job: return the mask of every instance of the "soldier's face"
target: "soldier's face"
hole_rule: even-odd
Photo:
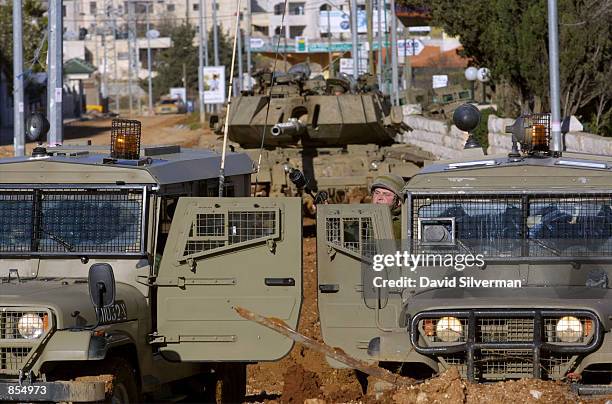
[[[372,193],[372,203],[377,204],[381,204],[385,205],[392,206],[394,202],[395,195],[393,192],[383,188],[375,188]]]

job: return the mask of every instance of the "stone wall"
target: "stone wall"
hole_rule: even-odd
[[[404,120],[406,124],[413,128],[413,131],[405,133],[398,140],[404,143],[412,144],[432,153],[440,159],[448,159],[457,158],[458,151],[462,150],[468,135],[466,132],[461,131],[454,126],[441,121],[426,118],[416,115],[409,115]]]
[[[404,143],[412,144],[432,153],[440,159],[451,159],[459,157],[459,153],[463,148],[468,136],[466,132],[461,131],[454,126],[442,121],[426,118],[419,115],[405,115],[404,122],[415,130],[400,135],[397,140]],[[576,122],[570,125],[570,131],[565,136],[565,145],[567,150],[587,153],[612,155],[612,138],[607,138],[583,132],[580,124]],[[506,127],[513,123],[515,119],[499,118],[490,114],[488,121],[488,135],[489,143],[488,154],[504,154],[509,152],[511,148],[511,135],[504,133]]]

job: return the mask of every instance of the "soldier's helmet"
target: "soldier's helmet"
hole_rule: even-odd
[[[405,185],[405,182],[403,178],[397,175],[393,174],[383,174],[374,179],[370,187],[370,193],[372,193],[374,189],[379,188],[387,189],[392,192],[401,200],[402,198],[402,191]]]

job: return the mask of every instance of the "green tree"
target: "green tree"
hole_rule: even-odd
[[[43,15],[45,12],[39,0],[25,0],[22,7],[23,21],[23,39],[24,71],[28,71],[31,67],[33,72],[37,72],[45,70],[47,44],[42,42],[44,34],[47,29],[47,17]],[[0,52],[6,59],[7,66],[12,76],[13,46],[13,39],[12,2],[6,2],[6,5],[0,6],[0,41]],[[36,51],[42,44],[38,60],[34,60]]]
[[[183,24],[174,28],[171,34],[172,46],[160,53],[155,62],[157,74],[153,79],[153,95],[155,99],[168,93],[171,87],[183,87],[183,73],[185,72],[186,83],[185,84],[187,91],[191,93],[197,89],[198,77],[197,71],[198,67],[198,49],[194,45],[195,30],[191,24]],[[140,83],[143,88],[147,89],[147,81],[145,80]]]
[[[547,0],[477,0],[467,1],[445,0],[398,0],[403,4],[429,8],[433,25],[441,26],[450,35],[458,35],[463,46],[462,54],[470,59],[473,65],[490,67],[495,87],[511,86],[514,91],[504,93],[515,93],[516,97],[500,100],[502,105],[508,105],[504,112],[513,114],[527,110],[549,110],[548,49]],[[612,8],[607,0],[559,0],[558,11],[559,16],[561,104],[564,115],[577,114],[587,117],[598,113],[602,119],[605,107],[611,100],[610,82],[612,82],[612,23]]]

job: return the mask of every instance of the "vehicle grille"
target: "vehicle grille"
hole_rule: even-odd
[[[576,366],[580,357],[597,349],[602,339],[601,323],[595,314],[585,310],[558,310],[532,309],[526,310],[465,309],[420,312],[413,316],[410,322],[410,331],[411,341],[416,351],[420,353],[437,357],[442,369],[456,366],[462,375],[472,381],[488,381],[536,377],[557,380],[561,379]]]
[[[42,340],[51,328],[52,322],[51,312],[45,310],[5,307],[0,308],[0,374],[17,374],[24,364],[26,360],[33,350]],[[26,339],[21,336],[17,328],[19,320],[24,314],[34,314],[40,317],[45,325],[46,332],[36,339]]]
[[[509,350],[495,349],[483,350],[475,356],[474,376],[474,380],[483,382],[490,381],[514,379],[529,378],[533,377],[533,355],[531,350],[507,349]],[[576,356],[564,355],[560,354],[541,359],[542,377],[546,379],[560,380],[569,371],[572,365],[576,361]],[[456,367],[463,378],[467,378],[467,362],[465,354],[455,354],[437,357],[443,368]]]
[[[477,322],[477,337],[480,342],[516,342],[533,341],[534,322],[533,318],[480,318]]]
[[[476,319],[476,330],[475,343],[516,343],[533,341],[535,324],[533,317],[515,318],[484,317]],[[419,323],[419,330],[422,336],[430,343],[445,342],[437,336],[438,329],[435,324],[441,317],[423,317]],[[546,343],[563,343],[557,334],[557,325],[561,317],[543,317],[543,338]],[[572,344],[586,344],[592,339],[594,327],[590,318],[585,316],[578,316],[579,326],[583,331],[579,339]],[[461,332],[453,342],[461,343],[467,340],[466,332]],[[464,316],[455,319],[460,322],[462,330],[466,330],[468,320]],[[568,323],[574,321],[566,317]]]

